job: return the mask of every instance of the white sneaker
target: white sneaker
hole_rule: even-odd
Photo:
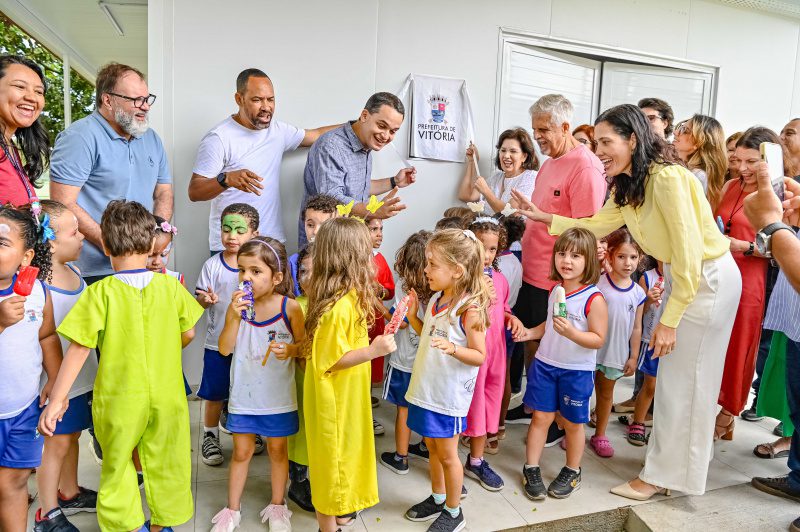
[[[258,455],[262,454],[265,450],[265,444],[263,438],[259,435],[255,435],[255,440],[254,455]]]
[[[212,522],[214,525],[210,532],[232,532],[239,527],[241,520],[241,515],[240,511],[235,511],[225,507],[212,518]]]
[[[270,532],[290,532],[292,528],[290,521],[292,514],[285,503],[281,505],[270,504],[260,512],[262,523],[268,522]]]
[[[373,418],[373,423],[374,435],[382,435],[385,433],[385,429],[383,425],[377,420]]]

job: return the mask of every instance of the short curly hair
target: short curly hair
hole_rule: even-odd
[[[309,198],[302,213],[303,220],[305,220],[306,212],[309,210],[313,210],[329,214],[336,212],[336,206],[340,203],[337,199],[330,195],[326,194],[318,194]]]

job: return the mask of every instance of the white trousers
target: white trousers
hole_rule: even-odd
[[[726,353],[741,294],[741,274],[729,252],[719,258],[703,262],[699,288],[694,300],[687,308],[676,330],[676,345],[673,351],[660,359],[657,378],[652,432],[649,441],[644,468],[638,477],[650,484],[695,495],[704,494],[710,460],[713,456],[713,437],[718,400]],[[670,276],[669,265],[665,265],[665,275]]]

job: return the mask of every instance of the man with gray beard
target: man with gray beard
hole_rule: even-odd
[[[113,273],[109,259],[103,254],[99,222],[104,209],[110,200],[123,199],[139,202],[156,215],[169,220],[173,212],[173,195],[172,178],[161,139],[153,130],[149,129],[148,114],[157,97],[149,93],[147,84],[142,73],[133,67],[111,62],[98,71],[96,87],[96,110],[90,115],[77,121],[57,136],[51,159],[51,198],[65,204],[78,218],[79,228],[86,238],[86,243],[77,264],[88,285]]]

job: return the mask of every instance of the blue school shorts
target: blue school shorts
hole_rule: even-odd
[[[39,407],[39,397],[37,396],[26,409],[14,417],[0,420],[0,467],[20,469],[29,469],[40,466],[41,461],[44,438],[37,430],[38,421],[42,410]]]
[[[450,438],[461,433],[467,429],[467,418],[451,416],[434,412],[409,403],[407,423],[408,428],[424,437],[433,438]]]
[[[642,373],[656,378],[659,363],[659,359],[651,357],[654,353],[654,349],[648,349],[648,342],[643,340],[641,346],[638,364],[638,368]]]
[[[54,434],[73,434],[93,427],[91,408],[92,391],[87,393],[77,396],[69,400],[68,408],[61,421],[57,423]]]
[[[408,408],[409,404],[406,400],[405,397],[410,381],[411,373],[400,370],[389,365],[387,373],[384,380],[383,393],[383,398],[396,406]]]
[[[560,411],[563,417],[572,423],[581,424],[589,422],[589,402],[594,386],[594,371],[571,370],[555,367],[535,358],[529,369],[526,391],[522,402],[530,409],[545,412],[553,412]]]
[[[204,355],[203,369],[200,386],[196,396],[209,401],[222,401],[229,399],[230,379],[230,373],[232,356],[223,356],[217,351],[205,348]]]
[[[288,413],[264,415],[236,414],[229,412],[226,427],[231,433],[255,434],[267,437],[287,437],[297,433],[299,430],[299,418],[297,410]]]

